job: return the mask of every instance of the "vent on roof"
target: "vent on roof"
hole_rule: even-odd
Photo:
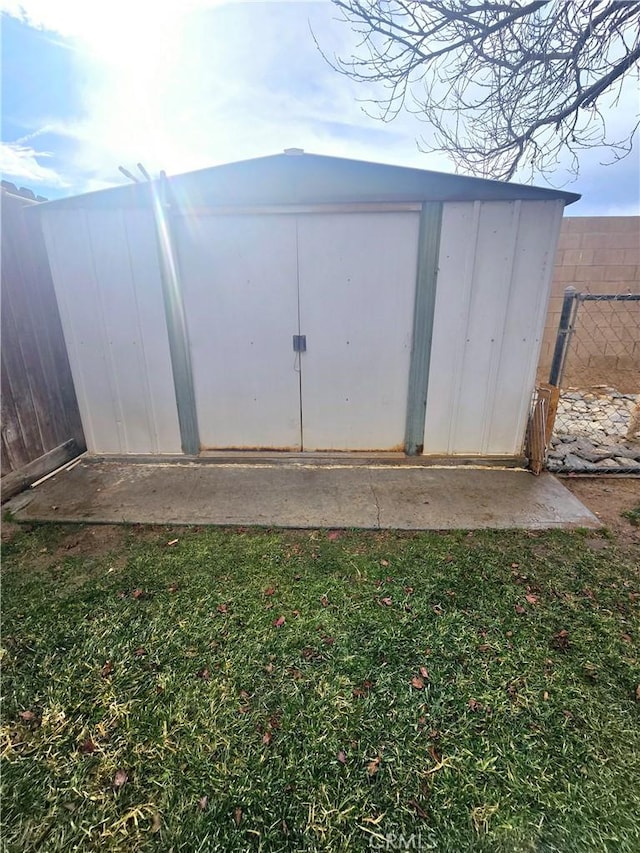
[[[288,149],[284,149],[284,154],[290,156],[299,156],[304,154],[304,149],[298,148],[286,148]]]

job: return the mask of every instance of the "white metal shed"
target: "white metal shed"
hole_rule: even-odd
[[[59,200],[39,207],[88,448],[93,454],[192,455],[211,450],[387,451],[476,458],[521,459],[563,207],[580,196],[548,189],[307,154],[295,149],[281,154]]]

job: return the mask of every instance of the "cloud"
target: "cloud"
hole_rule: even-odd
[[[0,7],[33,26],[53,31],[75,48],[70,54],[79,99],[66,114],[76,118],[34,116],[34,132],[15,142],[12,156],[34,172],[56,181],[48,185],[80,192],[124,182],[117,166],[132,168],[141,160],[150,172],[180,173],[235,160],[275,153],[287,147],[301,147],[311,152],[453,172],[453,159],[445,154],[422,154],[415,143],[430,129],[415,116],[404,112],[388,125],[365,114],[366,102],[380,92],[375,87],[356,83],[334,72],[320,55],[311,37],[310,26],[327,55],[355,52],[355,37],[349,26],[335,20],[336,8],[327,0],[309,2],[218,0],[187,0],[159,3],[155,0],[22,0],[0,0]],[[637,174],[631,161],[606,168],[599,165],[607,152],[583,152],[579,181],[566,186],[588,196],[590,211],[632,207],[637,194]],[[635,107],[635,89],[630,79],[620,104],[606,111],[613,137]],[[46,146],[65,159],[57,171],[40,162],[47,155],[29,146],[46,131]],[[564,167],[552,177],[561,186],[569,176]],[[530,181],[529,173],[521,173],[520,180]],[[45,67],[37,72],[47,80]]]
[[[52,157],[51,152],[38,151],[30,146],[18,143],[8,143],[0,142],[0,171],[4,177],[13,181],[23,182],[29,185],[33,184],[61,188],[67,188],[71,185],[59,172],[52,168],[42,165],[38,160]]]

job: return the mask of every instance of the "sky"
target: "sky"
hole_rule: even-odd
[[[387,125],[366,114],[366,101],[377,92],[334,72],[318,51],[311,32],[330,56],[352,48],[354,36],[328,0],[242,2],[231,0],[0,0],[2,15],[2,121],[0,167],[3,177],[51,199],[126,183],[117,166],[133,170],[139,161],[154,175],[163,169],[170,175],[237,160],[277,153],[290,146],[314,153],[453,172],[456,166],[447,155],[421,153],[416,142],[425,135],[425,123],[406,113]],[[640,213],[640,162],[637,152],[613,166],[603,166],[607,151],[584,152],[577,181],[562,168],[552,178],[555,187],[582,193],[584,198],[570,209],[572,215],[623,215]],[[618,106],[607,113],[613,129],[624,128],[637,108],[637,87],[628,86]],[[544,187],[549,183],[538,175],[533,182]],[[529,174],[514,178],[530,184]]]

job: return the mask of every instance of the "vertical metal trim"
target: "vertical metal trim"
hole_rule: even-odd
[[[419,455],[423,449],[428,385],[432,343],[443,205],[439,202],[425,202],[421,209],[418,251],[418,263],[414,309],[413,336],[409,373],[408,396],[405,437],[405,451],[407,455]]]
[[[182,449],[185,455],[197,455],[200,449],[200,445],[193,377],[186,321],[178,270],[176,250],[170,223],[170,203],[167,192],[166,179],[162,178],[158,189],[153,182],[149,183],[150,195],[156,233],[165,313]]]

